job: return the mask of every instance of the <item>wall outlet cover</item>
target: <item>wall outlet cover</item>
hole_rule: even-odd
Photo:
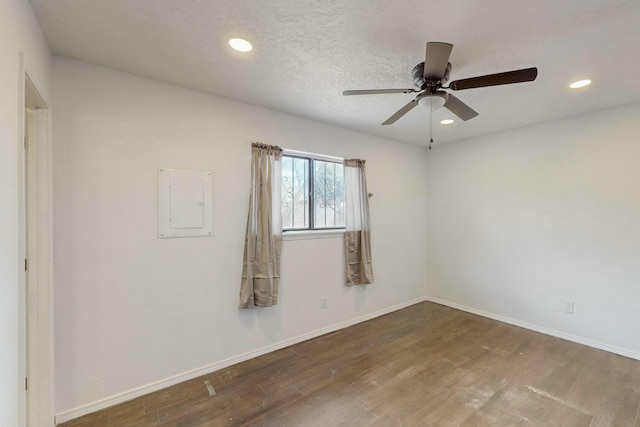
[[[564,305],[564,312],[568,314],[573,314],[574,312],[574,303],[572,302],[565,302]]]

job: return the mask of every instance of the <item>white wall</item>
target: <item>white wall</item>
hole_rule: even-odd
[[[466,141],[435,147],[428,159],[428,200],[429,296],[446,302],[520,322],[635,357],[640,359],[640,309],[640,252],[637,247],[640,240],[640,105],[632,105]],[[564,314],[564,301],[575,301],[575,315]]]
[[[426,281],[426,232],[425,149],[335,127],[70,60],[54,58],[54,134],[56,398],[57,412],[72,416],[74,409],[164,379],[422,297]],[[375,285],[348,288],[344,285],[343,244],[340,238],[285,241],[279,306],[263,309],[245,310],[237,309],[250,176],[250,144],[254,141],[329,155],[366,158],[372,212]],[[207,238],[157,239],[157,169],[162,167],[208,170],[214,174],[214,237]],[[328,309],[320,310],[320,297],[328,298]]]
[[[23,392],[20,386],[25,381],[21,377],[24,373],[20,354],[19,310],[20,290],[19,283],[21,262],[20,261],[19,229],[18,202],[20,192],[19,169],[22,148],[24,96],[22,92],[24,77],[21,73],[19,57],[20,52],[24,55],[24,67],[45,99],[49,99],[49,54],[36,20],[27,0],[3,0],[0,4],[0,180],[2,188],[0,192],[0,273],[0,368],[2,374],[0,382],[0,418],[2,425],[13,426],[23,422],[20,398]]]
[[[143,387],[195,370],[210,367],[277,344],[429,295],[433,299],[638,357],[640,342],[637,337],[640,260],[637,244],[640,239],[639,151],[640,104],[436,147],[430,151],[58,57],[54,61],[54,127],[56,412],[68,415],[96,408]],[[250,143],[256,141],[324,154],[367,159],[374,235],[375,285],[350,288],[343,286],[343,252],[341,239],[291,240],[284,245],[280,305],[266,309],[244,310],[236,309],[248,196]],[[157,239],[157,169],[162,167],[210,170],[214,172],[214,238]],[[575,315],[563,314],[563,302],[575,301]],[[319,298],[328,298],[328,309],[320,309]]]

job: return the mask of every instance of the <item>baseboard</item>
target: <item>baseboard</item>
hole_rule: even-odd
[[[149,384],[96,401],[85,405],[58,413],[55,418],[56,423],[62,423],[133,399],[165,388],[227,367],[298,343],[363,322],[407,307],[425,301],[427,297],[421,297],[389,307],[313,331],[267,346],[192,370]]]
[[[474,314],[520,327],[530,330],[559,338],[616,354],[630,358],[640,360],[640,353],[620,347],[610,345],[571,334],[515,319],[478,309],[435,297],[425,296],[424,300],[429,301]]]

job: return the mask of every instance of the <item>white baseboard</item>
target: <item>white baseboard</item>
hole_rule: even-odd
[[[425,296],[424,300],[429,301],[467,312],[520,327],[545,334],[598,349],[630,358],[640,360],[640,353],[620,347],[610,345],[571,334],[515,319],[456,303],[435,297]]]
[[[75,408],[58,413],[55,418],[56,423],[62,423],[133,399],[165,388],[230,366],[289,346],[375,318],[427,300],[426,296],[415,299],[386,308],[316,330],[267,346],[192,370],[152,383],[130,390]]]
[[[381,316],[424,301],[429,301],[474,314],[552,336],[634,359],[640,360],[640,353],[537,325],[434,297],[424,296],[374,312],[316,330],[267,346],[220,361],[115,395],[75,408],[58,413],[55,418],[56,423],[62,423],[133,399],[165,388],[230,366],[277,350]]]

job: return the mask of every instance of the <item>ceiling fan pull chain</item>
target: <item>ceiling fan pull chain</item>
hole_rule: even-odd
[[[433,137],[433,97],[431,97],[430,101],[431,105],[431,109],[429,114],[430,118],[430,140],[428,149],[430,150],[432,149]]]

